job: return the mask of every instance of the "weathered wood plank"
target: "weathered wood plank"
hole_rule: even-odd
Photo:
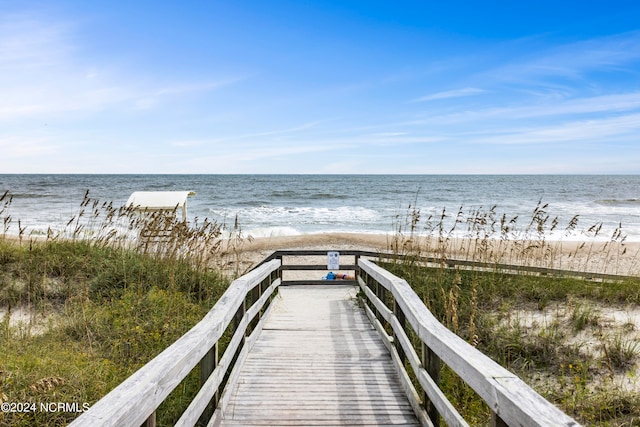
[[[391,408],[408,408],[410,405],[404,396],[398,394],[396,390],[392,390],[382,393],[370,394],[363,396],[342,396],[328,395],[322,400],[317,399],[318,390],[315,390],[311,393],[296,393],[293,389],[287,392],[279,391],[273,388],[273,395],[264,397],[264,391],[247,391],[243,392],[243,397],[246,397],[248,402],[255,400],[257,405],[261,405],[266,408],[272,406],[279,408],[320,408],[328,410],[341,407],[356,406],[371,408],[370,403],[370,396],[373,395],[384,399],[384,405],[377,406],[384,409],[385,405]],[[303,400],[300,396],[304,396]]]
[[[333,421],[341,421],[347,425],[354,421],[361,420],[367,421],[370,423],[376,422],[389,423],[396,421],[407,423],[416,418],[409,415],[398,413],[391,413],[387,414],[375,413],[343,412],[335,414],[327,413],[323,411],[315,411],[311,413],[305,412],[293,412],[287,413],[281,412],[272,414],[261,412],[260,413],[234,414],[234,420],[251,422],[258,419],[261,421],[271,419],[275,421],[289,421],[296,420],[302,425],[306,425],[307,420],[320,421],[320,420]]]
[[[396,424],[419,425],[392,365],[390,355],[372,326],[357,306],[354,287],[332,284],[323,286],[288,287],[280,289],[280,295],[257,341],[243,366],[242,371],[226,405],[220,405],[210,425],[342,425],[373,425]]]
[[[327,271],[327,265],[311,264],[302,265],[298,264],[291,264],[289,265],[283,265],[281,270],[292,271]],[[357,266],[354,264],[340,264],[340,271],[351,271],[355,270]],[[325,280],[324,284],[328,283]]]
[[[414,427],[415,423],[396,420],[392,423],[383,423],[378,420],[372,422],[368,420],[350,420],[347,424],[341,420],[305,420],[304,426],[344,426],[345,424],[350,426],[375,427]],[[225,423],[226,426],[239,426],[243,427],[262,426],[278,426],[282,427],[289,426],[299,426],[302,424],[297,420],[272,420],[250,421],[245,420],[241,421],[236,421],[230,420]]]
[[[251,427],[258,426],[275,426],[279,427],[294,426],[300,426],[300,422],[295,420],[276,421],[272,420],[266,420],[262,421],[253,422],[241,421],[230,421],[224,425],[233,426]],[[397,422],[393,423],[385,423],[365,421],[351,421],[347,425],[351,426],[374,427],[406,427],[413,426],[416,424],[410,423]],[[305,426],[343,426],[346,424],[342,421],[330,420],[319,420],[317,421],[305,421]]]

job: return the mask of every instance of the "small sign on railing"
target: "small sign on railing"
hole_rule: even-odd
[[[340,258],[339,252],[332,251],[327,253],[327,269],[330,270],[339,270],[339,256]]]

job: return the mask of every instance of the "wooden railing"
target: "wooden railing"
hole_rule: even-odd
[[[327,284],[328,282],[320,278],[327,273],[327,267],[326,261],[328,252],[325,250],[280,250],[273,253],[262,262],[264,263],[276,259],[282,263],[280,268],[282,281],[282,285],[311,284]],[[357,264],[360,257],[366,257],[378,259],[385,256],[380,253],[355,250],[339,250],[341,258],[340,271],[352,273],[353,276],[358,268]],[[299,272],[302,271],[307,272],[303,280],[292,278],[288,278],[286,272]],[[357,285],[356,280],[350,281],[346,280],[339,283]],[[341,263],[347,258],[346,264]],[[311,275],[312,279],[307,276]]]
[[[552,277],[563,277],[602,281],[613,281],[638,280],[638,276],[581,271],[513,264],[456,259],[428,256],[408,256],[403,254],[353,250],[341,250],[339,254],[355,257],[355,263],[341,266],[341,269],[354,271],[358,268],[357,261],[360,257],[364,257],[392,262],[409,258],[413,261],[425,266],[433,266],[450,268],[492,271],[499,271],[504,273],[538,275]],[[326,257],[327,250],[280,250],[274,252],[262,262],[267,262],[273,259],[277,259],[316,256]],[[288,264],[283,263],[282,270],[298,270],[315,271],[326,270],[326,266],[317,263],[309,264],[292,263]],[[308,279],[303,283],[311,283]],[[311,280],[312,284],[319,281]],[[293,280],[289,284],[295,284]]]
[[[468,426],[466,422],[439,388],[439,376],[442,363],[446,364],[486,402],[492,412],[492,424],[496,426],[579,426],[576,422],[543,398],[514,375],[474,348],[438,322],[411,288],[407,282],[375,264],[373,260],[398,256],[364,251],[340,251],[341,256],[353,257],[353,262],[340,266],[341,271],[353,271],[356,281],[340,281],[360,286],[365,301],[364,308],[372,323],[379,332],[390,352],[414,412],[424,424],[438,426],[441,418],[450,426]],[[206,425],[218,404],[221,389],[231,389],[237,373],[262,328],[262,322],[272,307],[270,303],[280,285],[332,283],[318,279],[327,267],[317,263],[302,264],[289,262],[289,258],[317,256],[326,256],[327,251],[277,251],[250,272],[233,282],[213,308],[197,325],[99,401],[73,422],[70,426],[155,426],[156,409],[190,372],[200,366],[201,389],[175,425],[182,426]],[[315,280],[282,280],[285,271],[317,271]],[[220,339],[228,328],[234,334],[220,358]],[[405,368],[409,365],[422,391],[417,392]],[[418,339],[420,348],[416,349],[409,338],[409,326]]]
[[[442,362],[447,365],[487,403],[492,412],[492,426],[578,426],[577,422],[565,414],[538,394],[515,375],[502,367],[446,328],[433,316],[407,282],[366,259],[360,259],[358,263],[359,270],[358,281],[366,299],[365,311],[383,339],[391,354],[410,401],[419,418],[428,418],[434,426],[438,426],[441,418],[450,426],[469,426],[438,387]],[[409,379],[404,362],[409,364],[423,391],[423,396],[419,396]],[[408,325],[420,340],[420,348],[416,350],[408,336]],[[387,333],[388,329],[392,330],[392,336]]]
[[[181,426],[193,426],[200,420],[201,424],[206,424],[215,410],[220,389],[233,382],[235,373],[233,368],[241,365],[262,327],[262,322],[271,307],[270,303],[280,283],[280,260],[272,260],[234,281],[207,315],[194,327],[155,358],[114,389],[73,422],[69,426],[155,426],[156,409],[193,369],[200,365],[201,388],[176,425]],[[219,359],[219,340],[230,325],[234,328],[233,336]]]

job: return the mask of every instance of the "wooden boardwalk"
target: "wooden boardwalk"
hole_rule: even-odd
[[[295,425],[313,426],[318,425],[397,425],[414,426],[419,425],[396,374],[389,352],[355,299],[356,289],[352,286],[332,284],[324,285],[282,287],[263,329],[241,370],[236,382],[222,399],[221,407],[212,421],[212,425],[231,426],[276,425],[280,426]]]
[[[360,290],[358,304],[355,297],[357,288],[344,282],[310,281],[300,285],[281,279],[284,270],[319,271],[317,265],[283,263],[283,256],[327,256],[325,251],[278,251],[251,271],[232,282],[218,301],[200,322],[72,422],[73,427],[155,426],[163,402],[197,368],[200,372],[200,389],[183,411],[175,427],[214,426],[361,425],[434,425],[443,420],[448,426],[470,426],[440,388],[440,371],[444,363],[484,400],[490,412],[490,426],[575,427],[580,425],[537,393],[514,374],[499,365],[441,324],[407,282],[367,258],[375,255],[361,251],[348,251],[355,259],[353,270]],[[229,340],[229,331],[233,335],[220,353],[221,340]],[[409,378],[406,365],[410,366],[415,384]]]

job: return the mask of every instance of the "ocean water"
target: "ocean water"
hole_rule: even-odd
[[[488,214],[493,207],[494,218],[516,219],[517,228],[527,228],[535,208],[540,203],[549,219],[545,226],[550,229],[552,220],[557,217],[557,225],[546,237],[579,240],[594,237],[587,231],[592,225],[603,224],[597,240],[608,240],[620,226],[627,241],[640,241],[640,176],[616,175],[577,176],[527,175],[299,175],[0,175],[0,195],[6,191],[14,197],[8,209],[0,214],[0,221],[9,214],[12,218],[9,233],[18,234],[18,218],[26,233],[46,233],[47,229],[62,230],[70,219],[79,212],[84,195],[119,206],[124,204],[133,191],[190,190],[197,193],[188,199],[188,221],[206,218],[233,226],[236,216],[244,233],[257,237],[335,232],[392,233],[405,223],[412,207],[420,210],[419,231],[433,232],[433,224],[439,222],[444,209],[444,232],[452,229],[457,216],[460,222],[452,234],[467,235],[471,232],[470,218],[478,217],[477,212]],[[570,234],[567,230],[570,221],[577,216],[579,224]]]

